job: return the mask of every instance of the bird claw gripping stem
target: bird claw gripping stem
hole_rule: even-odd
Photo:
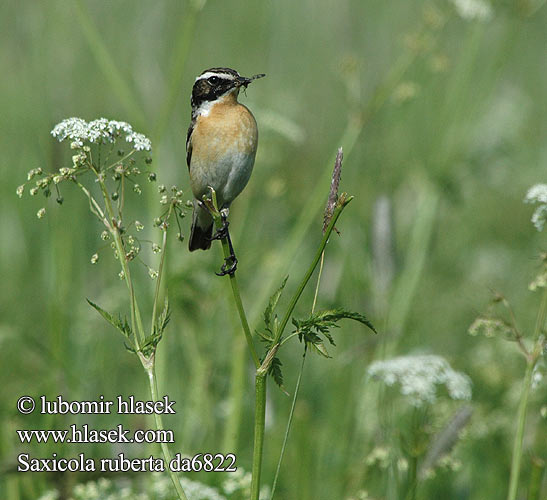
[[[226,258],[224,263],[221,268],[220,272],[214,273],[218,276],[223,276],[228,275],[232,276],[234,275],[237,268],[238,261],[234,254],[232,255],[227,258]],[[229,261],[231,263],[228,268]]]
[[[229,247],[230,255],[224,259],[225,261],[222,266],[220,272],[215,273],[217,276],[234,275],[237,268],[238,261],[235,254],[229,231],[229,224],[226,213],[222,210],[220,213],[222,225],[210,239],[213,240],[226,240]]]
[[[222,240],[228,237],[229,237],[229,230],[228,232],[229,223],[224,216],[222,219],[223,225],[216,231],[214,235],[207,239],[211,240],[209,241],[218,240]]]

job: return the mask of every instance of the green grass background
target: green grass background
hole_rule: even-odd
[[[102,245],[99,227],[79,193],[65,186],[61,208],[51,199],[17,198],[15,190],[31,168],[57,169],[70,163],[69,150],[48,135],[54,124],[68,116],[126,120],[153,140],[153,166],[164,185],[176,184],[189,193],[184,145],[190,110],[189,97],[194,77],[210,66],[231,66],[246,75],[265,72],[268,77],[251,85],[241,100],[254,111],[260,130],[260,144],[252,180],[231,211],[233,236],[240,261],[239,276],[244,304],[256,329],[269,295],[288,273],[291,293],[321,238],[322,217],[334,154],[340,145],[345,151],[341,188],[356,197],[337,224],[341,234],[330,239],[318,301],[321,308],[341,306],[367,314],[381,332],[373,338],[358,324],[343,324],[330,360],[309,357],[278,491],[280,499],[345,499],[372,483],[377,498],[388,498],[388,475],[363,473],[367,454],[397,431],[380,424],[377,400],[371,396],[365,369],[374,358],[417,351],[440,354],[473,379],[474,422],[457,449],[461,470],[437,475],[420,486],[419,498],[492,499],[506,496],[514,422],[524,363],[511,343],[467,336],[466,329],[488,302],[492,289],[501,291],[511,300],[523,331],[532,329],[540,296],[526,289],[539,268],[546,237],[530,225],[531,207],[521,203],[529,185],[546,181],[547,85],[547,8],[530,0],[495,2],[491,19],[485,22],[461,19],[449,1],[207,1],[203,6],[179,1],[51,2],[3,2],[0,8],[0,117],[1,143],[0,250],[2,282],[0,308],[0,498],[33,500],[49,487],[91,478],[12,473],[17,453],[110,456],[121,452],[117,447],[20,445],[14,432],[21,428],[62,428],[74,422],[107,428],[121,422],[130,427],[153,426],[147,419],[115,415],[100,417],[20,416],[14,406],[22,394],[79,399],[112,398],[119,394],[147,398],[145,378],[137,360],[125,351],[121,337],[86,304],[86,297],[116,312],[128,310],[116,263],[107,254],[95,268],[89,258]],[[159,348],[160,391],[177,401],[177,416],[165,418],[177,437],[175,452],[235,451],[241,468],[251,469],[253,397],[252,373],[226,280],[213,276],[221,261],[220,248],[189,254],[185,244],[170,247],[168,289],[174,317]],[[270,389],[263,478],[271,483],[291,401],[271,384]],[[522,482],[527,482],[531,453],[546,458],[546,421],[538,413],[547,396],[544,384],[533,393],[526,435]],[[374,203],[385,196],[392,206],[392,252],[381,248],[382,265],[373,255]],[[293,390],[302,347],[295,343],[282,354],[287,388]],[[159,212],[156,193],[150,192],[135,203],[136,218],[148,221]],[[305,317],[311,306],[311,288],[298,306],[298,316]],[[151,297],[152,283],[143,271],[139,292]],[[243,394],[231,393],[231,379],[244,381]],[[132,447],[125,451],[141,457],[157,449]],[[215,485],[222,477],[201,474],[201,481]],[[241,401],[240,415],[230,412],[230,401]],[[44,205],[49,213],[40,222],[34,214]]]

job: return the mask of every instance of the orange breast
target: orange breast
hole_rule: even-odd
[[[198,116],[192,136],[192,155],[198,156],[201,162],[216,162],[222,155],[237,153],[255,154],[258,136],[256,121],[248,108],[234,100],[228,100],[214,104],[211,108],[207,116],[202,115]]]
[[[190,175],[191,187],[195,197],[199,199],[208,192],[208,186],[213,187],[217,192],[218,204],[224,203],[229,204],[246,185],[252,170],[257,147],[258,135],[256,122],[252,114],[247,107],[239,103],[234,95],[230,94],[221,101],[216,102],[206,111],[197,117],[191,138],[192,154],[190,165]]]

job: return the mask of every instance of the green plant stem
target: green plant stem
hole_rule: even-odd
[[[307,351],[305,348],[301,363],[292,401],[284,438],[272,486],[272,492],[271,490],[270,500],[273,500],[282,463],[294,414],[295,407],[299,392],[306,357]],[[325,250],[322,251],[319,269],[311,311],[312,315],[315,311],[324,263]],[[285,338],[280,344],[281,346],[288,340],[298,334],[298,332],[294,332],[294,333]]]
[[[407,500],[416,500],[417,482],[417,472],[418,456],[412,455],[409,460],[408,479],[408,489],[406,497]]]
[[[97,171],[91,167],[98,179],[104,199],[106,211],[110,220],[106,219],[105,215],[94,199],[86,189],[80,186],[89,198],[91,204],[97,211],[96,215],[104,221],[112,234],[130,296],[132,329],[139,358],[148,376],[151,397],[154,402],[158,402],[157,378],[155,368],[155,352],[148,358],[140,351],[141,340],[144,344],[145,336],[143,325],[132,282],[128,263],[125,257],[125,253],[121,236],[115,221],[114,210],[105,184]],[[172,458],[167,443],[160,443],[168,473],[170,476],[179,499],[188,500],[176,475],[169,466]],[[157,311],[157,302],[159,294],[161,277],[163,270],[167,240],[167,230],[164,230],[162,244],[162,254],[155,291],[151,330],[153,334]],[[163,420],[160,414],[154,413],[155,422],[157,430],[164,430]]]
[[[273,500],[281,467],[282,462],[284,455],[293,418],[297,399],[299,392],[306,356],[307,351],[305,351],[303,355],[295,389],[285,433],[281,451],[276,470],[272,486],[272,490],[270,496],[270,500]]]
[[[245,399],[246,371],[247,365],[246,360],[247,356],[246,349],[246,343],[243,337],[239,336],[233,339],[233,344],[231,358],[231,366],[230,387],[228,399],[229,403],[229,413],[224,430],[222,451],[226,453],[237,453],[238,448],[240,425],[243,408],[243,403]],[[234,330],[238,327],[235,325]]]
[[[520,472],[520,468],[522,456],[522,445],[526,418],[527,408],[532,378],[533,370],[535,363],[528,361],[524,378],[522,391],[519,403],[517,418],[517,429],[514,442],[510,478],[509,485],[508,500],[516,500]]]
[[[238,282],[234,272],[229,275],[230,283],[234,299],[238,312],[245,336],[255,367],[258,368],[261,363],[254,345],[250,328],[240,295]],[[222,226],[222,220],[218,208],[215,190],[211,189],[213,207],[215,211],[211,211],[214,220],[215,226],[218,231]],[[221,240],[223,252],[225,259],[230,258],[230,252],[229,245],[226,238]]]
[[[260,366],[260,361],[256,350],[254,346],[252,336],[245,312],[242,302],[239,290],[239,286],[235,274],[231,274],[229,278],[234,299],[249,349],[254,363],[257,368]],[[223,244],[224,254],[227,257],[230,253],[226,245]]]
[[[523,440],[526,421],[527,408],[532,382],[532,377],[535,366],[543,348],[540,339],[540,335],[544,327],[547,314],[547,288],[543,294],[537,318],[534,335],[534,339],[535,345],[532,352],[527,358],[527,363],[517,415],[517,428],[513,447],[511,468],[508,493],[507,500],[516,500],[518,488],[523,449]]]
[[[181,500],[188,500],[186,495],[175,472],[171,470],[170,466],[169,466],[172,459],[167,443],[163,442],[160,444],[165,461],[165,464],[169,475],[172,481],[178,497]],[[148,376],[151,396],[154,402],[158,402],[157,376],[156,378],[154,357],[148,359],[148,364],[143,363]],[[161,414],[155,412],[154,415],[156,427],[157,430],[164,430],[163,420]]]
[[[125,256],[125,252],[119,230],[114,225],[115,217],[109,194],[102,179],[95,169],[93,169],[98,178],[105,203],[106,210],[110,219],[109,224],[110,231],[114,240],[119,261],[121,265],[130,296],[131,317],[132,327],[137,348],[139,348],[139,338],[144,344],[145,336],[142,321],[135,294],[133,284],[131,278],[129,266]]]
[[[312,315],[314,313],[317,301],[319,290],[322,273],[324,265],[324,261],[325,251],[323,250],[321,257],[319,268],[318,276],[313,301],[311,311]]]
[[[89,191],[79,181],[75,180],[74,181],[76,184],[85,194],[89,201],[89,206],[90,210],[109,230],[111,229],[108,221],[103,212],[101,208],[96,201],[91,195]]]
[[[158,300],[160,294],[162,277],[166,255],[167,247],[167,229],[166,226],[163,230],[161,251],[162,253],[158,270],[158,275],[156,283],[153,304],[153,308],[151,322],[151,335],[153,335],[156,323],[157,310],[157,306]],[[172,205],[170,205],[168,213],[165,219],[167,222],[171,216],[172,210]]]
[[[255,380],[255,414],[254,437],[253,459],[252,470],[251,495],[250,500],[259,500],[261,470],[263,450],[265,425],[266,391],[266,381],[267,373],[257,373]]]
[[[537,457],[532,457],[531,462],[530,485],[529,487],[527,500],[540,500],[540,496],[542,487],[542,479],[544,474],[545,468],[545,461]]]
[[[333,212],[332,217],[313,260],[291,300],[283,319],[276,331],[276,335],[266,356],[257,371],[256,380],[255,423],[255,437],[254,442],[252,475],[251,500],[258,500],[260,481],[264,433],[264,419],[266,388],[266,379],[271,363],[274,358],[276,353],[280,346],[280,340],[283,332],[298,301],[317,266],[320,260],[331,233],[339,216],[347,205],[353,198],[342,194]]]

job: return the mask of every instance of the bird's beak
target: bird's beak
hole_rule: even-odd
[[[243,87],[247,88],[247,87],[252,81],[263,77],[267,75],[263,74],[258,74],[251,77],[250,78],[246,77],[239,76],[236,83],[237,87]]]

